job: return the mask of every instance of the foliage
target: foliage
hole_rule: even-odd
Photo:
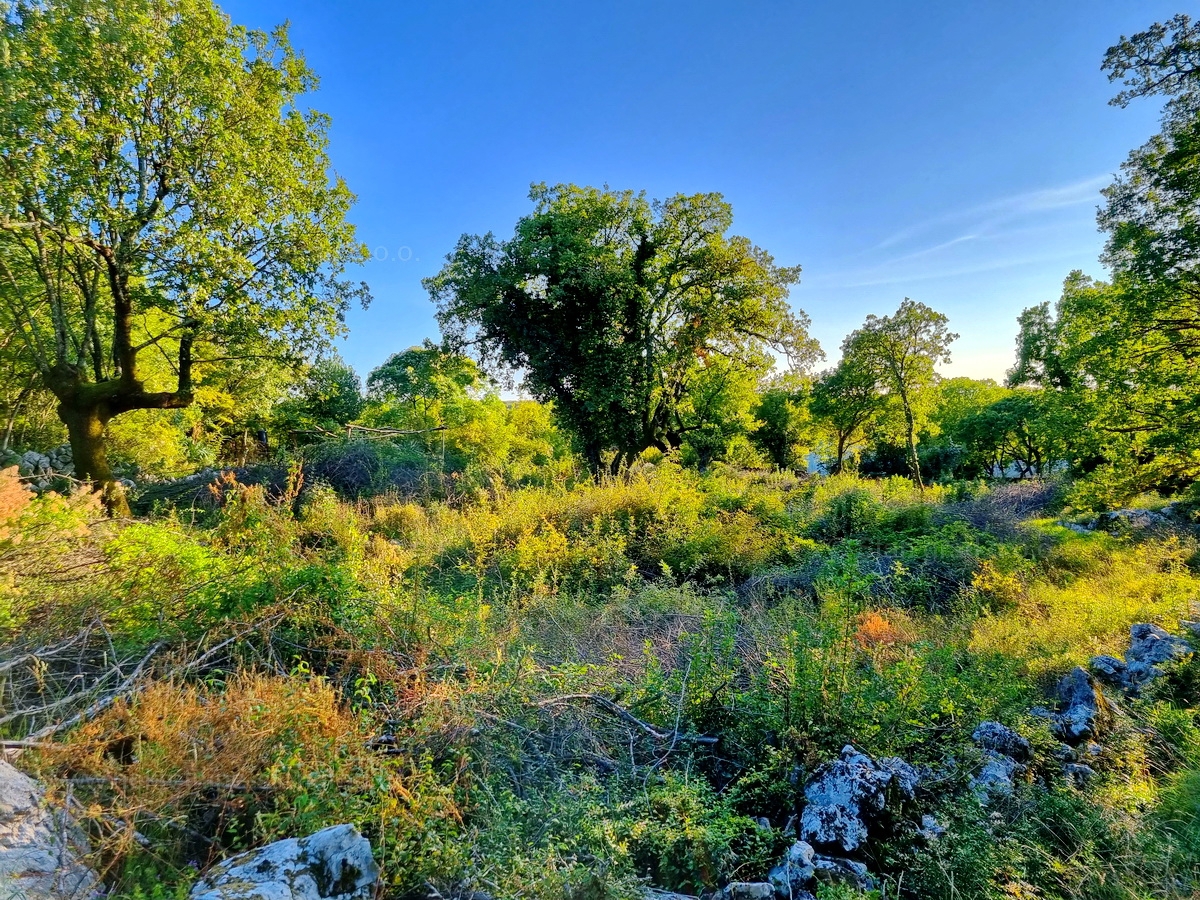
[[[703,474],[663,459],[618,479],[501,487],[440,499],[387,494],[386,477],[361,483],[355,502],[313,485],[314,457],[277,496],[228,478],[219,485],[213,512],[95,528],[97,511],[48,497],[22,502],[7,540],[62,530],[38,569],[9,555],[10,640],[52,645],[77,628],[83,610],[111,637],[95,648],[139,660],[152,645],[170,648],[138,695],[73,732],[36,762],[44,776],[86,777],[88,813],[111,887],[130,896],[175,890],[195,876],[186,862],[343,820],[358,824],[380,855],[392,897],[433,884],[443,895],[460,883],[489,888],[501,896],[636,897],[645,879],[662,888],[706,891],[732,880],[761,878],[789,843],[782,830],[797,806],[797,777],[847,744],[937,767],[949,756],[971,759],[970,731],[985,718],[1015,723],[1038,698],[1040,681],[1097,652],[1118,650],[1131,621],[1150,618],[1172,626],[1196,591],[1186,541],[1080,534],[1049,524],[1012,526],[1045,503],[1045,487],[915,486],[908,478],[795,477],[714,466]],[[930,855],[905,856],[907,846],[873,847],[875,872],[942,896],[950,883],[981,897],[1021,882],[1056,890],[1090,890],[1087,865],[1120,845],[1114,823],[1136,791],[1144,827],[1162,849],[1126,878],[1141,878],[1164,858],[1183,871],[1195,856],[1186,831],[1194,723],[1170,704],[1192,702],[1183,674],[1170,695],[1145,699],[1170,749],[1147,746],[1141,725],[1128,732],[1131,787],[1088,801],[1099,810],[1075,821],[1073,796],[1030,797],[1032,811],[1009,838],[994,832],[963,786],[948,785],[938,820],[950,830]],[[86,582],[58,582],[53,573],[85,558],[95,571]],[[111,822],[127,822],[155,845],[145,853]],[[390,444],[364,442],[387,472]],[[1137,759],[1154,759],[1165,774],[1136,775]],[[323,450],[339,461],[356,446],[330,443]],[[627,709],[659,738],[612,713]],[[217,842],[195,850],[193,831]],[[51,671],[46,685],[71,684]]]
[[[874,373],[878,384],[901,407],[910,473],[919,487],[923,485],[917,453],[917,433],[928,417],[936,364],[949,361],[949,345],[959,336],[946,329],[946,317],[924,305],[905,298],[895,314],[885,317],[868,316],[862,328],[849,335],[843,343],[843,357],[855,361],[852,365]]]
[[[869,426],[882,409],[883,398],[879,390],[879,374],[866,355],[853,354],[844,356],[835,368],[822,374],[814,385],[811,404],[812,415],[828,429],[831,434],[833,473],[841,473],[846,466],[847,457],[865,438]]]
[[[759,395],[753,415],[758,424],[751,433],[751,439],[767,456],[775,466],[785,469],[807,469],[806,452],[813,442],[813,413],[810,407],[811,383],[798,377],[785,375],[772,380]]]
[[[274,411],[275,427],[286,432],[303,443],[310,442],[313,434],[334,433],[359,417],[363,409],[361,382],[354,370],[335,353],[319,360],[309,367],[303,378],[293,387],[292,396],[277,406]]]
[[[652,204],[639,194],[562,185],[534,185],[530,195],[535,211],[519,220],[513,239],[501,243],[491,236],[463,236],[441,272],[424,283],[439,308],[439,322],[453,345],[471,346],[481,360],[522,372],[526,388],[540,401],[553,403],[556,416],[575,437],[590,468],[598,472],[604,452],[615,451],[614,471],[648,448],[673,449],[702,423],[684,421],[684,404],[697,411],[695,383],[712,366],[763,368],[770,348],[784,351],[798,366],[806,366],[819,352],[807,332],[807,318],[786,306],[787,287],[798,279],[798,269],[776,266],[771,256],[742,237],[726,235],[733,219],[730,207],[717,194],[680,195]]]
[[[0,202],[0,288],[6,328],[18,333],[20,350],[57,398],[80,475],[111,483],[102,432],[111,418],[136,409],[186,408],[194,399],[193,369],[226,357],[286,356],[316,346],[338,329],[348,300],[365,292],[341,278],[345,266],[365,256],[344,219],[352,198],[342,181],[328,178],[327,119],[300,101],[316,80],[280,29],[270,36],[235,26],[208,0],[131,0],[119,4],[66,0],[51,4],[5,4],[0,149],[8,167]],[[171,361],[166,379],[150,379],[145,360],[161,356]]]

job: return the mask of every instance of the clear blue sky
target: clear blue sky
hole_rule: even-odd
[[[437,334],[432,306],[420,285],[464,232],[510,235],[534,180],[644,189],[653,198],[681,192],[720,191],[733,204],[736,229],[786,263],[804,266],[791,302],[811,315],[814,333],[834,361],[842,338],[870,313],[889,314],[906,295],[945,312],[960,335],[949,373],[1000,379],[1012,360],[1016,316],[1026,305],[1057,298],[1063,278],[1074,267],[1102,276],[1094,216],[1099,194],[1128,152],[1157,129],[1157,104],[1144,101],[1124,111],[1106,104],[1116,90],[1098,68],[1107,46],[1185,8],[1156,0],[1036,0],[777,2],[389,2],[227,0],[222,5],[236,21],[259,29],[290,20],[292,38],[322,79],[311,105],[333,116],[331,159],[360,198],[352,217],[377,256],[362,271],[376,298],[368,311],[355,311],[342,353],[363,375],[393,352]]]

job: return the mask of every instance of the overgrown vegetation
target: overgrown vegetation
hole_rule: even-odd
[[[396,491],[356,497],[320,484],[301,491],[302,467],[278,497],[227,477],[207,508],[164,508],[153,521],[112,524],[91,504],[47,497],[9,509],[3,547],[10,736],[37,735],[144,664],[142,685],[93,718],[24,754],[21,763],[76,799],[109,883],[128,896],[165,896],[228,851],[345,820],[358,823],[376,847],[391,897],[475,888],[500,896],[637,896],[643,882],[692,893],[763,876],[785,847],[804,774],[846,744],[941,769],[950,757],[971,755],[970,732],[984,718],[1018,723],[1036,741],[1050,738],[1027,710],[1041,700],[1043,681],[1097,652],[1121,652],[1132,622],[1176,623],[1194,611],[1200,583],[1187,564],[1196,547],[1188,536],[1078,534],[1054,523],[1054,493],[1038,485],[929,487],[922,496],[906,479],[865,480],[849,475],[805,480],[719,468],[702,475],[665,461],[598,485],[586,474],[425,502]],[[903,842],[871,850],[885,883],[907,895],[996,897],[1018,891],[1086,897],[1188,894],[1200,860],[1190,835],[1198,760],[1194,684],[1181,675],[1181,694],[1143,700],[1089,788],[1028,786],[1004,809],[985,812],[964,785],[969,766],[952,772],[924,801],[950,828],[932,855]],[[43,647],[38,662],[18,653]]]
[[[326,119],[296,106],[314,78],[285,40],[236,28],[207,0],[69,0],[0,6],[0,154],[13,171],[0,189],[0,446],[25,452],[0,472],[0,739],[83,825],[110,897],[182,898],[201,869],[235,851],[348,820],[372,840],[387,898],[637,898],[649,887],[698,894],[762,878],[794,841],[806,778],[846,745],[920,766],[921,782],[864,850],[881,897],[1179,899],[1200,893],[1200,666],[1193,653],[1122,705],[1080,779],[1063,778],[1062,747],[1041,704],[1064,671],[1126,648],[1134,622],[1178,631],[1200,615],[1196,422],[1197,27],[1181,16],[1112,47],[1104,65],[1134,96],[1168,94],[1163,132],[1131,156],[1103,211],[1111,284],[1072,274],[1059,304],[1025,311],[1010,385],[937,374],[954,338],[943,315],[911,300],[848,336],[836,367],[813,373],[820,351],[786,293],[799,274],[731,230],[732,209],[717,193],[649,201],[636,192],[538,185],[511,241],[465,236],[428,287],[447,336],[395,353],[363,379],[328,347],[349,300],[366,294],[342,277],[361,252],[345,219],[352,195],[326,171]],[[986,719],[1014,726],[1034,748],[1013,793],[984,802],[970,781],[985,761],[971,734]],[[515,367],[536,401],[503,398]],[[847,884],[825,884],[822,900],[854,895]],[[104,126],[81,127],[93,107],[109,115]],[[188,142],[171,129],[186,111]]]

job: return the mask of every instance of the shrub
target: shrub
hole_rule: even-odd
[[[97,854],[101,869],[127,890],[151,873],[168,884],[189,878],[188,860],[204,864],[230,851],[348,821],[358,826],[373,842],[387,882],[396,892],[418,887],[431,877],[450,878],[463,861],[456,835],[460,817],[451,786],[440,780],[430,760],[419,757],[383,757],[369,747],[370,731],[328,684],[319,678],[280,677],[240,673],[221,688],[160,682],[73,733],[62,749],[52,752],[41,764],[51,772],[70,773],[77,794],[84,799],[85,823],[100,837]],[[154,837],[155,853],[148,857],[134,840],[135,830]]]

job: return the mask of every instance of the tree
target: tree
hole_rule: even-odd
[[[878,373],[881,387],[899,401],[903,415],[906,446],[911,474],[919,489],[923,489],[916,437],[920,421],[929,413],[922,403],[924,392],[934,384],[936,364],[950,361],[949,345],[959,336],[946,329],[947,318],[923,304],[905,298],[894,315],[885,317],[868,316],[862,328],[849,335],[843,343],[843,357]]]
[[[811,405],[812,416],[829,428],[833,438],[834,458],[833,471],[839,473],[844,470],[847,454],[864,439],[867,426],[878,415],[884,400],[879,388],[880,374],[865,356],[844,357],[835,368],[821,374],[814,384]]]
[[[752,440],[767,456],[774,465],[782,469],[804,467],[806,462],[804,458],[813,436],[813,426],[811,406],[812,380],[792,373],[788,373],[772,379],[759,394],[758,403],[752,414],[759,424],[751,433]]]
[[[1017,363],[1010,375],[1010,383],[1042,386],[1076,475],[1088,475],[1088,502],[1115,505],[1146,489],[1175,490],[1200,477],[1200,26],[1182,14],[1119,42],[1108,50],[1103,65],[1111,80],[1123,80],[1125,88],[1111,101],[1120,107],[1145,96],[1166,95],[1161,131],[1131,153],[1108,189],[1097,220],[1108,236],[1103,259],[1112,276],[1107,283],[1072,272],[1053,311],[1047,302],[1022,314]]]
[[[300,100],[317,82],[302,58],[291,49],[283,28],[269,35],[235,26],[208,0],[53,0],[43,3],[3,2],[0,29],[0,270],[0,299],[43,383],[54,394],[73,449],[77,473],[105,487],[111,509],[124,507],[106,456],[104,433],[109,420],[132,410],[186,408],[195,396],[194,371],[229,358],[306,356],[343,327],[342,318],[349,299],[367,299],[366,288],[343,280],[346,265],[367,258],[345,217],[353,198],[343,182],[329,175],[326,116],[304,109]],[[168,359],[172,377],[150,384],[143,373],[148,355]]]
[[[726,235],[732,221],[731,207],[717,194],[680,195],[653,204],[640,194],[565,185],[532,187],[533,212],[520,220],[510,241],[464,234],[442,271],[426,281],[445,335],[454,346],[468,348],[483,363],[522,373],[525,386],[536,399],[552,403],[556,417],[574,437],[594,474],[600,471],[604,454],[611,451],[613,472],[647,448],[675,450],[700,423],[683,421],[688,401],[708,364],[720,360],[736,367],[762,367],[774,349],[802,369],[820,353],[807,331],[808,318],[787,305],[788,286],[798,280],[798,268],[777,267],[770,255],[742,237]]]
[[[279,405],[276,411],[276,421],[292,432],[306,431],[334,432],[356,419],[364,408],[360,377],[338,354],[334,353],[320,359],[309,367],[302,380],[293,387],[292,396]]]
[[[415,428],[430,429],[441,424],[441,408],[448,403],[465,397],[469,391],[482,385],[483,377],[474,361],[463,355],[447,352],[426,339],[423,344],[392,355],[369,374],[367,381],[368,397],[377,402],[398,403],[407,410],[406,423]]]

